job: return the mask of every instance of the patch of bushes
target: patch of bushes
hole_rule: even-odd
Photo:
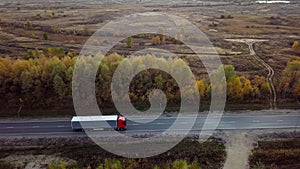
[[[258,147],[253,150],[252,154],[249,158],[251,168],[256,169],[260,169],[269,168],[273,169],[282,168],[286,168],[283,166],[289,166],[289,168],[297,168],[297,166],[300,166],[300,161],[299,163],[300,155],[300,138],[297,138],[293,139],[278,140],[268,141],[261,141],[258,143]]]
[[[10,163],[4,161],[0,161],[0,169],[14,169],[14,166]]]
[[[200,143],[197,141],[189,140],[185,140],[170,150],[162,154],[153,157],[147,158],[139,158],[135,159],[125,158],[120,157],[107,152],[96,145],[84,145],[80,146],[78,145],[62,148],[60,153],[63,157],[70,158],[78,162],[79,166],[85,167],[90,166],[92,169],[97,167],[100,169],[113,168],[112,166],[116,167],[116,169],[122,168],[139,169],[141,168],[146,169],[160,168],[163,169],[199,169],[201,165],[202,169],[220,168],[225,160],[226,156],[225,145],[215,141],[211,141]]]

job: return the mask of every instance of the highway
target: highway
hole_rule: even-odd
[[[264,129],[300,129],[300,115],[227,115],[223,116],[216,130],[241,130]],[[85,133],[81,132],[74,132],[71,127],[71,123],[70,120],[44,120],[42,121],[0,121],[0,136],[24,136],[47,135],[51,135],[55,136],[62,135],[81,135]],[[124,131],[126,133],[157,132],[161,132],[164,131],[170,127],[175,121],[176,117],[161,117],[151,122],[146,124],[140,123],[136,123],[130,120],[127,121],[128,130]],[[199,131],[201,130],[205,120],[205,116],[201,116],[197,118],[195,123],[191,131]],[[178,125],[179,131],[182,125],[183,126],[194,120],[190,116],[184,116]],[[136,120],[133,116],[131,119],[135,121],[138,120],[143,120],[140,118]],[[149,121],[150,116],[144,120]],[[209,123],[215,123],[212,119]]]

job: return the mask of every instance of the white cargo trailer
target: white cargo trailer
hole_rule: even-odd
[[[106,116],[74,116],[71,121],[71,126],[74,131],[87,130],[106,129],[113,128],[117,130],[125,130],[127,129],[126,124],[126,120],[124,116],[118,115],[108,115]]]

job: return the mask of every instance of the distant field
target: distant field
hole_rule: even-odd
[[[251,85],[255,85],[257,77],[267,77],[268,72],[266,68],[252,56],[247,44],[227,41],[224,39],[239,39],[243,38],[266,39],[266,42],[258,42],[254,44],[254,50],[260,58],[274,69],[275,74],[272,80],[278,95],[278,108],[299,108],[300,104],[297,100],[300,95],[295,94],[299,78],[298,67],[291,75],[296,75],[288,80],[282,79],[288,75],[284,72],[289,61],[299,59],[300,53],[292,48],[294,42],[300,40],[300,14],[299,9],[300,3],[296,2],[289,4],[266,4],[222,2],[171,2],[167,2],[162,5],[161,1],[149,1],[122,3],[103,1],[98,2],[90,1],[86,2],[70,1],[63,1],[58,3],[30,1],[8,2],[3,1],[0,5],[0,57],[8,57],[14,60],[19,59],[28,60],[35,51],[42,52],[54,48],[61,48],[65,55],[71,53],[78,54],[84,44],[95,31],[107,23],[119,17],[130,14],[142,12],[164,12],[180,16],[188,20],[197,26],[206,34],[216,48],[223,64],[233,66],[238,77],[242,78],[242,87],[244,84],[243,80],[247,79],[251,80]],[[132,43],[129,49],[125,39],[114,47],[110,53],[115,52],[126,57],[139,50],[146,48],[158,48],[170,51],[187,61],[193,73],[200,79],[207,79],[207,73],[201,61],[195,59],[195,55],[188,49],[176,41],[174,37],[168,37],[162,42],[154,44],[155,35],[137,35],[132,37]],[[228,109],[239,107],[243,109],[247,107],[254,109],[258,108],[268,108],[268,91],[262,96],[246,100],[229,100]],[[13,112],[19,107],[17,98],[14,94],[7,97],[15,99],[8,104],[14,104],[9,111]],[[24,108],[24,112],[38,112],[29,106]],[[70,104],[65,107],[71,115],[72,110]],[[12,86],[11,81],[7,80],[8,86]],[[46,55],[51,58],[56,55]],[[12,85],[21,88],[19,84]],[[287,90],[282,90],[284,85]],[[64,79],[66,84],[70,82]],[[248,104],[256,106],[244,106]],[[189,39],[194,37],[183,37]],[[121,33],[116,30],[116,34]],[[20,89],[22,93],[26,91]]]

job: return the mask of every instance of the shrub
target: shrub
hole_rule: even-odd
[[[66,169],[67,164],[62,161],[63,160],[59,160],[57,161],[53,161],[48,168],[49,169]]]
[[[27,29],[31,29],[32,27],[32,22],[28,20],[26,23],[26,27]]]
[[[43,35],[44,40],[48,40],[48,33],[46,31]]]
[[[0,161],[0,169],[14,169],[15,167],[10,163],[4,161]]]
[[[38,38],[33,32],[31,36],[33,39],[37,39]]]
[[[195,158],[189,168],[190,169],[201,169],[200,164],[198,158]]]
[[[153,169],[159,169],[161,168],[156,165]]]
[[[154,45],[161,44],[160,36],[158,35],[152,38],[152,44]]]
[[[105,159],[105,161],[104,168],[107,169],[122,169],[122,166],[120,161],[119,160],[111,159]]]
[[[84,27],[82,31],[82,34],[85,36],[89,36],[90,34],[90,29],[88,27]]]
[[[133,44],[133,40],[132,37],[128,37],[126,41],[126,44],[128,48],[131,48]]]
[[[300,43],[298,41],[294,41],[293,46],[292,44],[292,48],[296,51],[300,51]]]
[[[184,160],[178,160],[174,161],[172,168],[173,169],[188,169],[188,166],[186,161]]]
[[[259,162],[258,162],[251,168],[254,169],[266,169],[265,165],[263,163]]]

